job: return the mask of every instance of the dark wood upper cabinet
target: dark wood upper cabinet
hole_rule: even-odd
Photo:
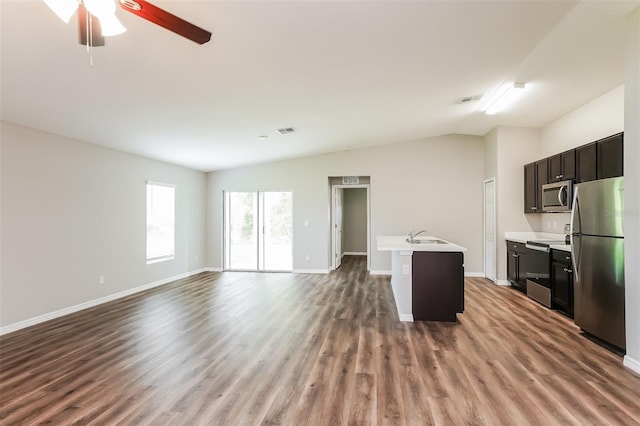
[[[597,160],[597,156],[596,143],[594,142],[575,149],[576,183],[592,181],[597,179],[597,170],[596,166]]]
[[[535,162],[536,174],[536,202],[537,212],[542,212],[542,202],[543,198],[542,187],[545,184],[549,183],[548,168],[548,163],[547,159],[543,159]]]
[[[597,156],[597,179],[605,179],[607,178],[623,176],[623,134],[619,133],[610,137],[600,140],[596,142]]]
[[[548,182],[548,163],[546,158],[524,166],[524,213],[533,213],[542,212],[541,199],[542,201],[542,186]]]
[[[572,149],[548,158],[549,176],[549,182],[555,182],[567,180],[571,180],[575,178],[576,164],[575,149]]]
[[[560,153],[524,166],[524,213],[542,213],[542,188],[544,184],[567,180],[575,180],[576,184],[601,179],[623,176],[623,132],[603,139]]]
[[[537,213],[537,200],[536,193],[537,189],[536,180],[536,168],[535,163],[531,163],[524,166],[524,213]]]

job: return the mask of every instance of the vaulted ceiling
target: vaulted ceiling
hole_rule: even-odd
[[[64,24],[41,0],[1,1],[1,120],[204,171],[209,171],[268,161],[399,142],[452,133],[483,135],[497,125],[540,127],[623,83],[625,17],[640,1],[326,1],[155,1],[157,5],[214,33],[211,42],[200,46],[119,9],[118,15],[128,32],[107,39],[107,46],[88,49],[78,44],[76,24]],[[460,99],[488,93],[504,81],[527,82],[527,94],[508,111],[490,117],[482,113],[476,101],[462,103]],[[296,133],[280,135],[275,129],[292,126]]]

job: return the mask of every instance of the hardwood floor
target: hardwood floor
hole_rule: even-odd
[[[0,424],[5,425],[57,424],[200,425],[247,425],[270,424],[295,425],[425,425],[429,424],[546,425],[572,424],[623,425],[640,424],[640,378],[623,367],[621,358],[581,336],[572,321],[533,302],[516,291],[494,285],[483,279],[466,279],[465,311],[455,323],[399,323],[388,277],[368,275],[363,258],[348,257],[339,271],[326,275],[230,273],[206,273],[0,337]]]

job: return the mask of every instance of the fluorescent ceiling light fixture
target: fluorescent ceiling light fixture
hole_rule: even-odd
[[[524,91],[525,87],[525,83],[506,83],[498,88],[488,100],[484,104],[483,111],[488,115],[492,115],[504,110],[516,100]]]
[[[62,20],[66,23],[69,23],[71,17],[77,9],[79,4],[78,0],[44,0],[48,7]]]

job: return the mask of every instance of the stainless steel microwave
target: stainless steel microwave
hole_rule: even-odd
[[[542,210],[545,212],[570,212],[572,207],[573,187],[573,182],[569,180],[542,185]]]

